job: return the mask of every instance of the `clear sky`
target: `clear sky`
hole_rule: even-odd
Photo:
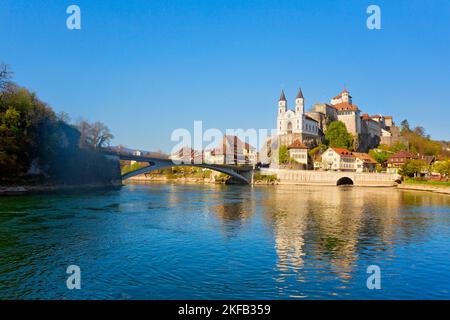
[[[114,143],[148,150],[171,150],[170,133],[177,128],[192,129],[194,120],[202,120],[205,128],[275,128],[278,95],[283,87],[291,107],[298,87],[302,87],[308,110],[315,102],[327,102],[345,86],[353,96],[353,102],[366,113],[392,115],[397,123],[407,117],[411,125],[422,125],[434,139],[450,139],[450,0],[418,1],[374,1],[206,0],[125,0],[91,1],[81,0],[0,0],[0,60],[11,65],[15,74],[15,81],[35,92],[57,111],[65,110],[75,120],[81,117],[106,123],[115,135]],[[369,30],[366,26],[366,9],[371,3],[381,7],[381,30]],[[81,30],[66,29],[66,7],[76,3],[81,9]]]

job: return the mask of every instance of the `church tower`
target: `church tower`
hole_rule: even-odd
[[[299,114],[303,114],[304,112],[304,97],[301,89],[300,87],[295,101],[296,108],[295,106],[295,112]]]
[[[287,101],[284,92],[284,90],[282,90],[279,100],[278,107],[279,112],[277,113],[281,114],[287,111]]]

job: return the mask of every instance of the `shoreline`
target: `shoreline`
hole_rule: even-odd
[[[442,194],[446,195],[450,195],[450,187],[440,187],[422,184],[406,184],[404,183],[397,186],[398,189],[405,190],[425,191],[430,192]]]
[[[5,196],[15,196],[36,194],[47,193],[51,193],[51,194],[68,191],[86,190],[95,189],[118,188],[124,185],[120,182],[115,182],[107,184],[103,183],[93,184],[69,185],[28,185],[6,186],[0,186],[0,197]]]
[[[6,186],[0,186],[0,196],[13,196],[46,193],[56,193],[60,192],[96,189],[119,188],[124,185],[133,184],[166,183],[177,184],[197,184],[201,185],[208,184],[213,184],[217,185],[226,183],[222,182],[218,182],[211,179],[188,178],[170,179],[165,178],[137,179],[135,178],[124,181],[107,184],[102,183],[98,184],[68,185],[28,185]],[[405,183],[394,186],[389,186],[391,188],[395,188],[399,190],[405,190],[420,191],[436,193],[443,195],[450,195],[450,187],[439,187],[427,185],[415,184],[403,184]],[[261,181],[256,181],[251,185],[262,186],[318,186],[324,186],[326,185],[314,184],[302,184],[273,182]],[[350,186],[353,187],[385,188],[389,188],[386,186]]]

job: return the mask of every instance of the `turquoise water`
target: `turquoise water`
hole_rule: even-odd
[[[265,186],[261,187],[238,186],[149,184],[145,185],[128,185],[116,190],[103,190],[65,194],[0,198],[0,298],[63,299],[346,299],[450,299],[450,196],[429,193],[377,188]],[[66,267],[77,264],[81,270],[81,290],[68,290],[66,284]],[[368,265],[378,265],[381,271],[381,290],[369,290],[366,285]]]

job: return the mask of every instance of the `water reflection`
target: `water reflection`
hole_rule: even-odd
[[[450,260],[450,197],[428,193],[383,188],[266,186],[251,187],[214,185],[151,184],[126,186],[120,190],[61,195],[1,198],[0,206],[0,298],[165,298],[185,299],[276,298],[328,298],[332,297],[375,298],[442,298],[448,296]],[[65,267],[75,262],[82,264],[86,290],[68,292],[65,286]],[[383,291],[378,295],[365,287],[366,267],[371,264],[381,265],[383,272]]]
[[[264,216],[268,224],[273,226],[278,273],[276,282],[283,283],[286,277],[291,277],[290,271],[295,272],[297,281],[304,281],[311,266],[305,264],[305,259],[309,264],[314,263],[339,277],[341,285],[353,276],[359,256],[379,257],[379,252],[392,259],[395,255],[392,244],[402,241],[426,241],[428,228],[433,222],[426,212],[419,210],[425,206],[443,206],[447,208],[450,203],[449,198],[423,193],[400,192],[394,189],[368,189],[347,187],[337,188],[290,187],[279,187],[269,192],[263,203]],[[412,217],[408,217],[411,207],[419,212]],[[446,216],[446,224],[450,217]]]

